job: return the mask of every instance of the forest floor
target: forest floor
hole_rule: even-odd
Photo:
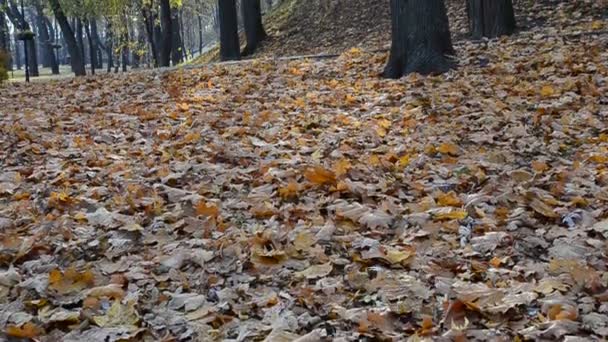
[[[592,15],[607,12],[608,2],[572,1],[553,6],[553,20],[508,38],[483,42],[460,41],[456,46],[460,66],[446,75],[385,80],[378,77],[388,55],[351,48],[336,59],[283,61],[263,59],[237,64],[215,64],[189,70],[133,72],[30,84],[11,83],[0,90],[0,330],[0,338],[32,338],[36,341],[184,341],[459,340],[602,340],[608,337],[608,19]]]

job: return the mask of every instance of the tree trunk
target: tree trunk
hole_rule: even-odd
[[[96,45],[94,41],[94,38],[91,31],[91,25],[90,23],[87,19],[84,24],[85,24],[85,30],[87,38],[89,45],[89,50],[91,65],[90,63],[91,74],[95,76],[95,69],[97,65],[97,60]]]
[[[404,75],[415,72],[425,75],[443,73],[454,67],[456,63],[451,57],[455,54],[452,45],[447,14],[443,0],[391,0],[392,36],[392,45],[389,60],[382,75],[387,78],[399,78]]]
[[[107,69],[107,73],[110,73],[112,69],[114,63],[113,54],[113,40],[112,27],[110,22],[108,19],[106,29],[106,53],[108,58]]]
[[[244,57],[245,56],[253,54],[259,45],[266,37],[266,33],[263,27],[262,20],[260,0],[242,0],[241,7],[244,26],[247,44],[243,52]]]
[[[516,24],[513,7],[512,0],[467,0],[467,10],[471,35],[473,39],[481,39],[482,37],[493,38],[505,35],[510,35],[516,30]]]
[[[10,44],[10,36],[6,19],[3,10],[4,5],[3,0],[0,0],[0,53],[4,53],[8,58],[6,61],[5,70],[12,71],[12,62]]]
[[[218,0],[218,5],[220,33],[220,56],[222,61],[235,60],[240,60],[240,48],[238,32],[238,25],[236,5],[235,0]]]
[[[49,31],[49,20],[45,17],[42,6],[39,2],[35,3],[37,23],[39,35],[39,41],[41,46],[41,53],[43,57],[43,65],[52,69],[52,74],[56,75],[59,74],[59,69],[54,49],[54,41]]]
[[[171,59],[174,66],[178,65],[179,63],[183,62],[183,57],[181,43],[182,38],[180,32],[178,10],[176,9],[171,9],[172,40],[172,44],[171,49],[172,55]]]
[[[31,28],[29,24],[25,19],[23,15],[19,10],[17,6],[13,1],[9,0],[5,5],[5,12],[12,24],[18,29],[24,31],[30,31]],[[28,51],[28,63],[30,74],[31,76],[35,77],[39,76],[38,64],[37,59],[37,54],[36,41],[37,40],[33,39],[26,42]],[[17,44],[16,45],[16,51],[18,51]]]
[[[72,29],[59,3],[59,0],[49,0],[50,6],[63,33],[69,52],[72,69],[76,76],[84,76],[86,73],[83,57],[80,51]]]
[[[83,36],[84,34],[83,29],[83,25],[82,21],[79,17],[77,20],[76,18],[76,36],[78,47],[81,53],[83,60],[83,62],[86,67],[87,62],[87,58],[86,54],[84,41]]]
[[[172,49],[172,39],[173,35],[172,31],[171,8],[169,0],[161,0],[160,3],[161,30],[162,36],[162,42],[159,53],[160,57],[160,63],[162,67],[166,67],[170,66],[171,53]]]
[[[144,20],[144,24],[147,38],[150,48],[154,62],[154,66],[155,68],[159,66],[159,58],[158,51],[155,38],[154,36],[155,18],[151,12],[149,8],[143,7],[142,10],[142,16]]]
[[[199,40],[199,54],[202,54],[203,46],[204,46],[203,33],[203,29],[202,18],[200,14],[197,17],[198,22]]]
[[[97,21],[96,19],[92,19],[88,22],[90,23],[91,33],[93,41],[92,45],[94,45],[95,58],[96,62],[96,68],[98,69],[102,69],[103,67],[103,60],[101,50],[99,43],[100,40],[99,37]]]

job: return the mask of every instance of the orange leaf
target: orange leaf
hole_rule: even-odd
[[[459,148],[457,145],[450,143],[442,143],[436,150],[442,154],[447,154],[456,156],[459,155]]]
[[[317,185],[332,184],[336,182],[336,178],[335,173],[331,171],[323,168],[323,167],[318,166],[316,167],[312,167],[307,169],[304,173],[304,177],[310,182]]]
[[[214,218],[218,217],[220,212],[218,207],[215,204],[211,203],[207,203],[203,201],[202,201],[198,203],[196,207],[196,211],[197,215]]]
[[[32,339],[40,335],[44,332],[42,328],[33,323],[29,322],[21,326],[9,325],[6,330],[6,334],[12,337],[19,338],[27,338]]]
[[[336,175],[338,177],[342,176],[348,173],[349,171],[352,167],[352,163],[347,159],[344,158],[339,160],[335,163],[333,167],[333,171]]]
[[[428,336],[432,334],[433,330],[433,326],[434,326],[432,318],[429,316],[425,316],[423,319],[420,330],[419,329],[418,334],[421,336]]]
[[[541,173],[549,170],[550,168],[545,162],[539,161],[532,161],[531,165],[534,170],[535,171]]]
[[[62,273],[59,269],[52,270],[49,274],[49,288],[63,294],[71,293],[80,291],[86,288],[92,287],[94,284],[94,274],[89,270],[81,272],[77,271],[73,266]]]
[[[550,85],[546,85],[541,88],[540,93],[542,97],[550,97],[554,95],[555,93],[555,89]]]
[[[287,186],[284,187],[280,187],[278,191],[279,192],[279,196],[284,199],[291,199],[297,197],[297,195],[300,189],[300,185],[296,182],[294,181],[290,181]]]

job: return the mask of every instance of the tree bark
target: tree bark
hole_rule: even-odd
[[[142,7],[142,16],[144,20],[144,25],[149,46],[151,51],[154,64],[155,68],[159,66],[159,58],[157,46],[156,44],[156,40],[154,36],[155,18],[150,9],[146,7]]]
[[[72,69],[76,76],[84,76],[86,73],[83,57],[80,51],[74,35],[74,33],[59,3],[59,0],[49,0],[50,5],[63,34],[69,51]]]
[[[172,38],[173,34],[172,31],[171,8],[169,0],[161,0],[160,3],[161,30],[162,36],[162,41],[159,53],[160,57],[160,63],[162,67],[166,67],[170,66],[171,53],[172,49]]]
[[[96,68],[98,69],[102,69],[103,67],[103,60],[101,50],[99,43],[100,40],[99,37],[97,21],[98,20],[93,18],[89,20],[91,32],[92,37],[93,41],[92,45],[94,45],[94,50],[96,57],[95,56],[96,64]]]
[[[86,20],[84,24],[85,24],[85,30],[89,46],[90,64],[91,74],[95,76],[95,69],[97,66],[97,58],[96,45],[91,30],[91,26],[90,21]]]
[[[41,47],[41,52],[43,56],[45,56],[44,60],[46,62],[46,66],[51,68],[52,74],[57,75],[59,74],[59,68],[57,60],[54,49],[54,41],[49,31],[49,20],[45,17],[43,9],[40,2],[35,2],[36,15],[37,19],[37,23],[39,35],[39,40]],[[45,65],[44,61],[43,65]]]
[[[12,64],[10,44],[10,36],[6,19],[3,8],[4,8],[4,0],[0,0],[0,53],[4,53],[8,57],[6,61],[5,70],[12,71]]]
[[[9,0],[5,8],[5,12],[13,25],[18,29],[24,31],[31,31],[31,28],[29,24],[25,19],[22,14],[18,9],[16,5],[13,1]],[[30,74],[33,78],[39,76],[39,72],[38,68],[36,40],[32,39],[24,42],[27,44],[28,54],[28,63]]]
[[[110,73],[114,65],[113,52],[113,41],[112,26],[110,21],[108,19],[106,27],[106,52],[108,60],[107,67],[107,73]]]
[[[76,18],[76,35],[77,43],[81,53],[83,60],[85,67],[87,63],[87,59],[84,41],[83,35],[84,36],[82,19],[78,18],[77,20]]]
[[[171,49],[172,57],[171,57],[173,65],[175,66],[182,62],[183,62],[182,45],[181,41],[182,39],[180,31],[179,22],[179,16],[178,9],[173,8],[171,11],[171,20],[172,44]]]
[[[267,36],[263,27],[260,0],[242,0],[241,7],[244,26],[247,44],[242,54],[245,57],[254,53],[259,45]]]
[[[425,75],[443,73],[454,67],[456,63],[452,58],[455,53],[452,45],[446,8],[443,0],[391,0],[392,36],[392,45],[389,60],[382,75],[387,78],[399,78],[404,75],[415,72]]]
[[[235,60],[240,60],[240,46],[238,32],[238,25],[236,5],[235,0],[218,0],[218,8],[220,32],[220,57],[222,61]]]
[[[512,0],[467,0],[467,10],[471,35],[473,39],[481,39],[482,37],[493,38],[505,35],[510,35],[516,30],[516,24],[513,7]]]

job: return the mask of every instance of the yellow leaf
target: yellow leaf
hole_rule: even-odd
[[[139,321],[139,316],[137,311],[135,308],[135,302],[132,301],[123,306],[119,300],[115,300],[113,304],[103,316],[94,316],[93,321],[100,327],[115,327],[124,326],[129,327],[132,329],[136,329]]]
[[[410,157],[411,156],[406,155],[401,157],[397,160],[397,161],[396,165],[399,170],[403,170],[405,168],[409,165],[411,160]]]
[[[461,220],[465,219],[468,215],[467,211],[461,210],[447,210],[443,209],[436,212],[435,211],[433,218],[436,220]]]
[[[550,97],[554,95],[556,91],[555,90],[551,85],[546,85],[541,88],[540,93],[542,97]]]
[[[442,143],[437,149],[438,152],[442,154],[447,154],[457,156],[459,153],[459,148],[457,145],[450,143]]]
[[[599,30],[603,29],[604,25],[602,21],[596,20],[598,21],[593,21],[591,26],[593,30]]]
[[[441,195],[439,195],[437,199],[437,203],[442,206],[446,207],[450,206],[451,207],[459,207],[463,204],[461,200],[458,196],[454,191],[452,191],[448,193],[441,193]]]
[[[81,272],[72,267],[62,273],[59,269],[52,270],[49,274],[49,288],[61,294],[77,292],[94,285],[94,274],[89,270]]]
[[[411,258],[415,255],[415,251],[413,248],[398,250],[400,249],[398,249],[391,248],[386,251],[386,255],[385,259],[387,260],[392,264],[400,264],[407,260]]]
[[[185,103],[179,103],[177,106],[180,111],[185,112],[189,110],[190,108],[189,104]]]
[[[29,322],[22,325],[23,326],[9,325],[6,329],[6,334],[12,337],[19,338],[25,338],[32,339],[40,335],[44,332],[42,328],[33,323]]]
[[[338,177],[342,176],[348,173],[349,171],[352,167],[350,160],[344,158],[339,160],[335,163],[333,167],[333,171],[336,175]]]
[[[315,166],[317,167],[312,167],[307,169],[304,173],[304,177],[310,182],[314,184],[319,185],[332,184],[336,182],[336,178],[335,174],[331,171],[319,166]]]

